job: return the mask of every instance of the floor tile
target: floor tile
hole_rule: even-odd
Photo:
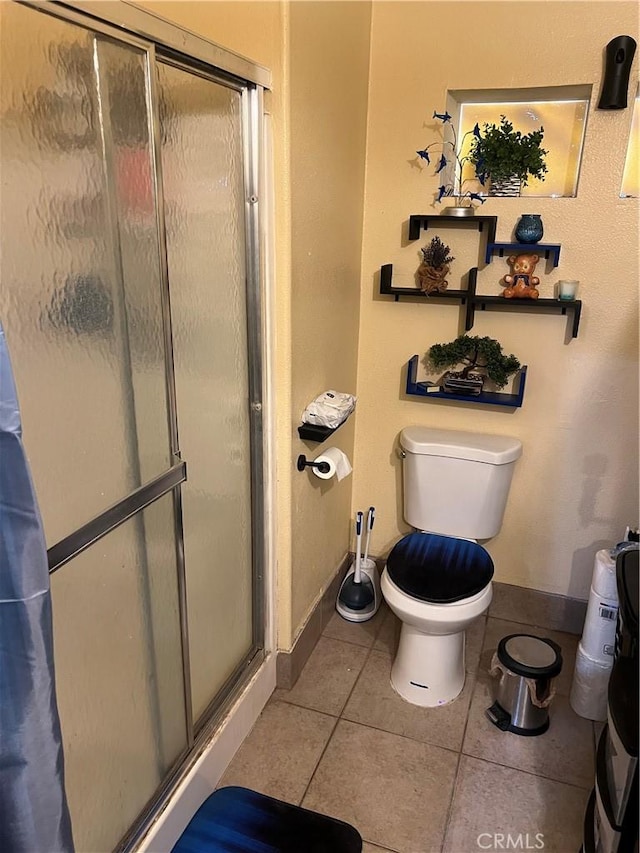
[[[352,823],[368,842],[404,853],[427,853],[440,850],[444,832],[445,820],[452,792],[458,756],[453,752],[342,720],[338,724],[316,771],[303,801],[304,806]]]
[[[500,640],[504,637],[516,633],[525,633],[548,638],[557,643],[562,649],[563,666],[561,672],[555,681],[556,691],[564,695],[569,695],[573,678],[575,660],[579,637],[575,635],[532,626],[525,626],[518,623],[490,617],[487,623],[482,653],[480,657],[480,668],[485,674],[489,671],[491,660]]]
[[[388,610],[387,606],[383,603],[374,617],[364,622],[358,623],[346,621],[336,610],[323,631],[323,635],[342,641],[349,642],[369,648],[372,646],[385,619]]]
[[[534,737],[525,737],[502,731],[489,722],[484,712],[493,702],[493,681],[479,674],[472,699],[462,753],[556,780],[586,787],[592,787],[594,776],[593,739],[591,722],[580,717],[571,709],[567,696],[556,695],[550,708],[550,729],[542,735]]]
[[[297,682],[291,690],[275,690],[274,698],[330,714],[339,715],[343,708],[366,659],[368,652],[366,648],[327,637],[321,637],[305,666]]]
[[[393,851],[388,848],[384,848],[370,843],[365,841],[363,842],[362,853],[396,853],[396,851]]]
[[[377,637],[373,645],[374,649],[395,656],[399,640],[401,628],[401,622],[392,611],[387,608],[387,612]],[[475,672],[478,667],[485,629],[486,618],[482,616],[471,625],[466,634],[465,664],[467,672]]]
[[[397,647],[400,633],[401,625],[400,621],[391,610],[387,608],[380,630],[373,645],[374,649],[386,652],[394,657]]]
[[[505,836],[510,833],[515,842],[520,835],[520,847],[511,849],[541,849],[535,845],[543,842],[544,853],[574,853],[581,845],[584,812],[589,791],[468,757],[463,756],[460,764],[451,814],[443,850],[447,853],[474,853],[481,850],[505,850]],[[499,833],[503,835],[502,839],[494,837]],[[536,833],[541,833],[543,838],[536,837]]]
[[[494,598],[489,609],[489,616],[509,620],[528,625],[535,625],[553,630],[568,631],[577,635],[581,634],[586,612],[587,602],[558,595],[551,595],[535,590],[502,583],[494,583]]]
[[[478,668],[485,635],[487,619],[484,615],[474,621],[466,631],[465,644],[465,664],[467,672],[476,672]]]
[[[334,728],[335,718],[303,708],[271,700],[265,708],[224,774],[219,786],[237,785],[247,787],[260,792],[298,805]]]
[[[335,612],[335,602],[343,579],[347,570],[351,563],[351,559],[345,559],[343,564],[331,581],[322,598],[320,607],[323,631]]]
[[[454,750],[460,750],[473,687],[474,675],[467,675],[467,680],[461,695],[450,704],[436,708],[425,708],[412,705],[401,698],[393,689],[390,683],[392,657],[385,652],[372,651],[343,712],[343,718],[369,726]]]

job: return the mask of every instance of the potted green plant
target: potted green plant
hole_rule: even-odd
[[[548,170],[544,158],[548,151],[542,148],[544,128],[524,134],[515,129],[505,115],[501,115],[500,125],[485,123],[483,132],[473,136],[470,158],[482,185],[487,177],[491,180],[490,195],[519,195],[521,185],[527,185],[528,179],[532,177],[543,181]]]
[[[423,260],[417,272],[421,290],[427,295],[446,290],[448,283],[446,276],[450,269],[449,265],[455,258],[449,254],[450,250],[449,246],[444,244],[439,237],[435,236],[428,245],[421,249]]]
[[[432,345],[427,354],[431,366],[437,370],[442,368],[463,365],[460,370],[445,372],[442,382],[443,390],[459,394],[480,395],[486,376],[500,389],[506,385],[510,376],[520,369],[521,365],[515,355],[505,355],[499,342],[489,337],[463,335],[458,337],[453,342]]]

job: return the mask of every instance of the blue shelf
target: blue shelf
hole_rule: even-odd
[[[490,264],[492,253],[497,252],[500,257],[504,257],[505,251],[509,254],[532,253],[540,254],[544,253],[545,259],[553,258],[553,268],[557,267],[559,263],[560,252],[561,248],[561,244],[543,244],[541,243],[529,244],[489,242],[486,250],[485,263]]]
[[[428,390],[435,387],[439,387],[426,382],[417,382],[417,375],[419,356],[414,354],[407,365],[406,395],[415,396],[430,400],[445,400],[451,402],[459,402],[494,405],[513,408],[518,408],[522,406],[526,381],[527,366],[523,366],[519,372],[518,393],[510,394],[495,392],[484,392],[479,395],[469,395],[455,394],[438,390]]]

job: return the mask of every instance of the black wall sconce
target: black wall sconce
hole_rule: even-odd
[[[607,44],[605,52],[605,70],[599,102],[597,108],[601,110],[610,110],[625,109],[627,105],[627,91],[631,67],[636,49],[636,42],[631,36],[622,35],[614,38]]]

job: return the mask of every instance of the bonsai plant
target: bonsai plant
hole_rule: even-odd
[[[532,177],[543,180],[547,170],[544,157],[548,152],[541,147],[544,134],[544,128],[524,134],[514,129],[512,124],[503,114],[499,125],[484,123],[484,133],[474,134],[469,156],[483,185],[487,176],[491,179],[491,195],[518,195],[520,186],[527,185],[528,179]],[[512,192],[504,192],[501,185],[509,182]]]
[[[440,204],[443,198],[454,198],[454,205],[443,209],[443,214],[464,215],[472,215],[475,209],[472,204],[473,200],[484,204],[485,199],[479,194],[468,189],[464,189],[464,185],[468,183],[469,179],[463,179],[462,174],[466,164],[472,164],[472,159],[470,153],[464,156],[460,154],[467,136],[471,135],[478,136],[480,132],[477,123],[473,130],[464,134],[459,148],[455,128],[451,122],[452,117],[448,112],[438,113],[434,111],[433,118],[441,121],[444,135],[446,125],[449,129],[450,139],[436,140],[417,152],[418,157],[430,166],[433,154],[439,154],[434,174],[439,176],[443,181],[438,188],[437,195],[433,202]],[[442,174],[445,169],[449,171]]]
[[[449,265],[455,258],[449,254],[450,250],[449,246],[443,244],[439,237],[435,236],[428,245],[421,249],[423,260],[417,272],[421,290],[426,294],[443,291],[448,287],[448,282],[445,278],[450,269]]]
[[[503,354],[501,345],[497,340],[487,337],[463,335],[448,343],[432,345],[428,352],[428,360],[436,370],[446,367],[463,366],[461,370],[447,372],[443,378],[443,390],[455,393],[477,395],[481,393],[485,377],[489,378],[498,388],[506,386],[509,376],[521,368],[519,360],[512,354],[507,356]]]

